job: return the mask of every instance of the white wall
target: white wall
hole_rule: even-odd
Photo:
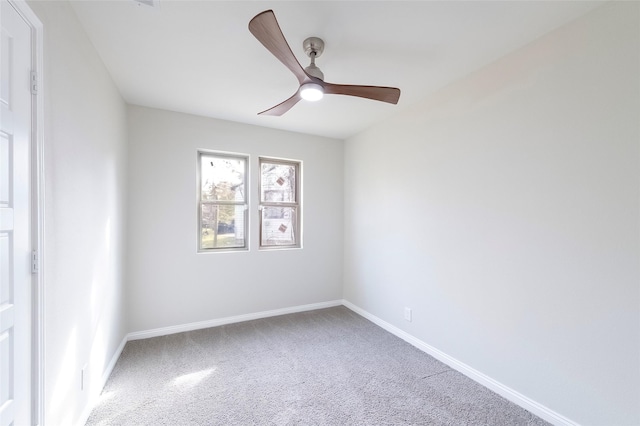
[[[90,401],[101,389],[103,373],[126,333],[122,292],[124,254],[126,151],[126,107],[111,79],[68,4],[64,2],[29,2],[30,6],[44,24],[44,104],[45,186],[45,263],[43,268],[45,280],[45,420],[48,425],[69,425],[81,420]],[[80,369],[87,364],[87,389],[80,391]]]
[[[159,110],[133,106],[128,110],[129,128],[129,222],[128,245],[130,262],[128,272],[127,301],[130,331],[141,331],[301,305],[342,299],[342,203],[343,146],[341,141]],[[242,252],[197,253],[196,159],[198,149],[243,153],[250,155],[250,250]],[[299,160],[303,161],[303,249],[268,251],[258,251],[257,164],[259,155]]]
[[[420,105],[406,109],[392,119],[348,140],[345,149],[345,299],[565,417],[585,425],[640,425],[640,213],[639,209],[640,25],[639,3],[612,2],[439,92]],[[413,308],[413,323],[403,321],[403,307]]]
[[[343,296],[355,304],[568,418],[584,424],[640,424],[640,323],[639,128],[640,109],[638,3],[613,3],[435,94],[431,99],[345,142],[343,195],[343,147],[340,141],[137,107],[126,107],[67,2],[29,2],[45,27],[46,265],[46,419],[49,424],[68,424],[81,420],[91,395],[99,390],[101,376],[126,331],[137,331],[337,299]],[[259,154],[304,161],[304,250],[257,251],[257,211],[251,209],[251,250],[245,253],[196,254],[195,166],[197,148],[249,153],[254,172]],[[80,368],[88,364],[89,391],[79,390]],[[413,307],[413,323],[402,321],[403,306]],[[255,208],[257,175],[251,175],[251,196]],[[123,290],[124,256],[128,257],[127,290]]]

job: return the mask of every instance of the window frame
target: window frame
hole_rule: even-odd
[[[260,250],[271,250],[294,249],[302,248],[302,161],[298,160],[259,156],[258,161],[258,244]],[[293,166],[295,171],[295,190],[294,192],[295,202],[284,202],[264,201],[262,188],[263,182],[262,167],[263,163]],[[296,213],[292,221],[294,228],[294,236],[295,242],[292,244],[263,244],[263,207],[293,207]]]
[[[197,187],[197,233],[197,253],[239,252],[248,251],[250,242],[250,219],[249,210],[250,190],[249,186],[250,178],[250,156],[247,154],[231,152],[206,150],[197,150],[197,175],[196,179]],[[244,196],[244,200],[241,202],[225,200],[207,201],[202,200],[202,157],[226,158],[233,159],[240,159],[244,161],[244,174],[243,185],[245,190]],[[207,204],[222,206],[243,206],[244,234],[244,245],[236,247],[220,247],[202,248],[202,205]]]

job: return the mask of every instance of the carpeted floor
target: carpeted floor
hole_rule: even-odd
[[[106,385],[100,400],[90,416],[87,425],[418,425],[543,425],[547,423],[438,361],[344,307],[337,307],[258,320],[131,342],[127,344]]]

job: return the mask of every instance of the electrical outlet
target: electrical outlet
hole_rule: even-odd
[[[404,318],[406,321],[411,322],[412,320],[412,312],[411,308],[407,307],[405,307],[404,310]]]
[[[80,390],[83,391],[84,391],[86,386],[87,370],[87,365],[85,364],[81,370],[80,375]]]

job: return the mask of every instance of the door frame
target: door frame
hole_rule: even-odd
[[[45,309],[44,300],[44,267],[45,193],[44,154],[44,140],[43,63],[44,59],[43,24],[29,6],[25,0],[7,0],[27,23],[31,31],[31,69],[35,74],[36,92],[32,91],[31,118],[31,127],[30,131],[31,141],[30,159],[31,177],[30,199],[31,203],[31,248],[38,254],[35,263],[38,272],[32,273],[31,310],[31,384],[30,388],[31,398],[31,424],[43,426],[45,421],[44,408],[45,327],[44,320]]]

